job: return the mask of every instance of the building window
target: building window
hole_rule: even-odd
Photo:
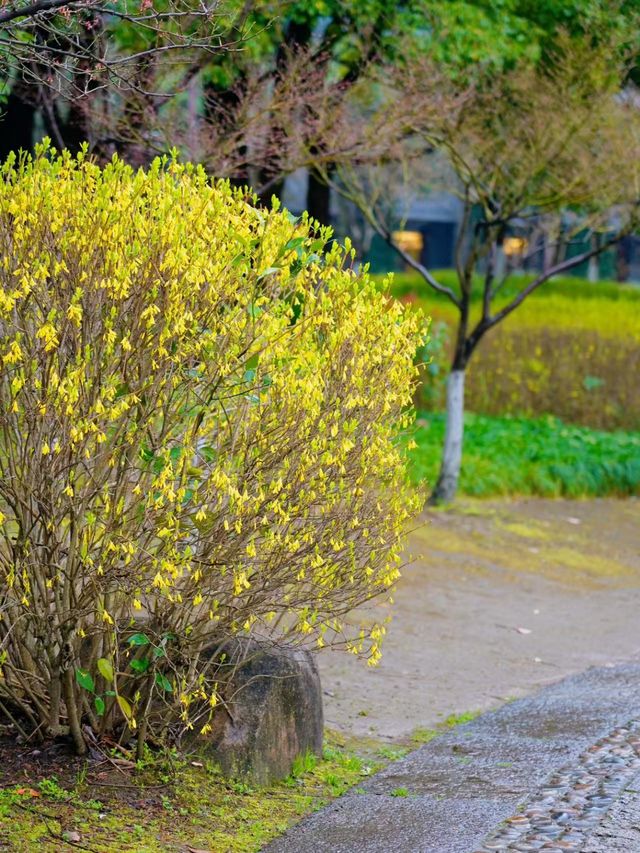
[[[420,260],[424,244],[423,235],[418,231],[400,230],[392,232],[392,237],[393,241],[397,246],[416,260]]]
[[[503,242],[503,249],[505,256],[512,257],[522,256],[526,251],[528,247],[528,241],[525,237],[512,236],[510,237],[506,237]]]

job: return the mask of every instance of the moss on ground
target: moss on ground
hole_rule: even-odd
[[[289,779],[267,789],[254,789],[244,783],[225,780],[215,765],[201,758],[151,762],[132,775],[110,770],[107,781],[98,780],[93,769],[86,779],[83,774],[71,784],[61,785],[55,777],[22,782],[0,790],[0,849],[20,853],[84,850],[126,853],[186,853],[190,851],[218,853],[249,853],[255,851],[303,817],[334,799],[404,752],[401,748],[397,753],[373,742],[348,742],[329,733],[322,760],[309,755],[298,760]]]
[[[431,560],[437,560],[439,564],[453,560],[456,566],[463,566],[466,575],[492,573],[496,568],[503,569],[505,582],[523,573],[531,573],[577,588],[585,589],[616,585],[622,587],[635,584],[638,574],[635,528],[640,521],[640,502],[634,499],[603,504],[576,502],[560,504],[555,516],[547,518],[535,518],[534,504],[515,501],[497,506],[489,501],[467,498],[447,508],[429,509],[427,523],[413,531],[410,544],[412,553],[420,558],[422,547],[428,543]],[[602,537],[602,527],[593,528],[589,520],[594,512],[610,514],[618,532],[615,537]],[[583,515],[584,523],[575,524],[574,514]],[[628,531],[623,534],[622,521]]]
[[[55,776],[23,781],[0,789],[0,849],[17,853],[64,853],[75,850],[103,853],[254,853],[302,818],[353,788],[390,762],[403,758],[409,751],[427,743],[442,732],[476,718],[478,711],[449,716],[435,729],[417,729],[406,743],[383,743],[371,738],[355,738],[328,731],[321,760],[312,755],[300,756],[287,780],[266,789],[255,789],[243,782],[224,779],[216,765],[200,756],[152,758],[138,764],[135,774],[125,773],[107,762],[108,771],[82,771],[68,784],[61,784]]]

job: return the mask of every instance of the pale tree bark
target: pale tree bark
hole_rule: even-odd
[[[464,423],[464,399],[465,369],[452,369],[447,380],[446,423],[441,467],[439,477],[430,500],[432,504],[450,503],[454,498],[457,490],[462,458]]]

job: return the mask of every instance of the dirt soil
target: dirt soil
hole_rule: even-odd
[[[413,563],[406,567],[396,594],[381,663],[373,669],[345,653],[331,652],[318,656],[322,672],[327,726],[352,735],[401,740],[417,729],[432,729],[451,714],[487,710],[592,665],[605,666],[640,657],[640,499],[600,499],[584,501],[532,499],[465,501],[448,510],[428,511],[408,541]]]

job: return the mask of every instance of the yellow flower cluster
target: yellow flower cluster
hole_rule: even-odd
[[[214,703],[193,660],[211,643],[234,634],[278,634],[299,642],[342,642],[376,660],[383,631],[377,623],[364,630],[347,614],[379,593],[388,593],[397,577],[405,523],[419,506],[419,497],[407,485],[404,456],[396,435],[409,423],[416,348],[424,338],[423,320],[383,294],[366,275],[353,272],[350,246],[323,249],[328,238],[281,210],[258,210],[226,183],[210,183],[202,169],[159,158],[148,171],[134,171],[116,159],[102,169],[84,156],[57,155],[45,146],[32,161],[8,161],[0,175],[0,531],[0,637],[8,653],[3,680],[25,671],[25,649],[38,686],[63,681],[70,657],[90,673],[96,662],[84,659],[89,649],[118,652],[121,634],[142,623],[162,653],[137,668],[150,666],[167,698],[174,683],[178,717],[205,695]],[[131,673],[113,691],[130,724],[146,693]],[[34,716],[50,712],[40,693],[32,702]]]

